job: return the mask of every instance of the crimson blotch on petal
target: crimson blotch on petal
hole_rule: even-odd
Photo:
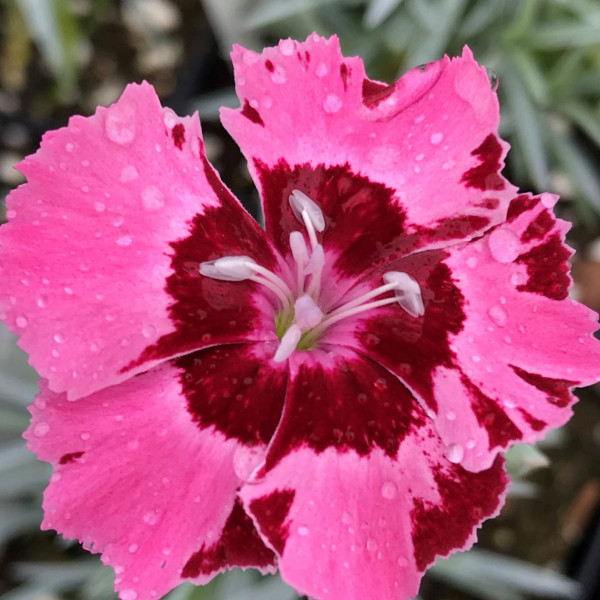
[[[115,569],[115,587],[122,600],[155,600],[183,581],[203,583],[229,567],[256,568],[265,573],[279,569],[285,581],[314,599],[410,598],[417,593],[422,574],[436,558],[472,546],[477,527],[500,510],[507,485],[501,453],[516,442],[535,442],[571,416],[572,388],[600,380],[600,348],[593,336],[598,316],[568,297],[570,251],[564,244],[567,225],[553,216],[554,196],[521,194],[501,174],[508,145],[497,136],[499,114],[496,93],[470,51],[411,70],[391,86],[367,78],[361,59],[342,57],[337,39],[314,35],[302,43],[287,39],[260,54],[236,46],[232,54],[241,109],[222,111],[222,121],[245,155],[263,203],[265,231],[247,214],[206,159],[198,116],[180,118],[162,105],[149,84],[129,85],[117,103],[44,136],[40,149],[18,166],[29,180],[7,198],[8,223],[0,230],[0,312],[43,379],[26,436],[30,448],[55,468],[44,498],[44,526],[79,540]]]

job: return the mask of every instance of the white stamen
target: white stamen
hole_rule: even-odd
[[[271,290],[281,301],[284,310],[288,310],[294,301],[294,297],[287,285],[282,279],[267,269],[257,264],[254,260],[247,256],[226,256],[215,260],[202,262],[199,269],[200,273],[204,276],[219,280],[228,281],[239,281],[250,280],[265,286]]]
[[[255,272],[252,268],[252,265],[256,265],[255,261],[247,256],[226,256],[215,260],[202,262],[199,269],[201,274],[214,279],[228,281],[241,281],[249,279],[253,277]]]
[[[305,273],[312,275],[311,280],[308,286],[307,293],[311,295],[315,300],[319,296],[321,284],[321,277],[325,262],[325,257],[323,248],[321,244],[317,244],[314,248],[313,252],[305,269]]]
[[[311,244],[311,246],[314,250],[318,244],[318,238],[317,240],[315,229],[308,213],[306,210],[303,210],[301,214],[302,218],[307,230]]]
[[[292,324],[283,336],[273,358],[274,362],[283,362],[294,352],[302,335],[302,331],[296,324]]]
[[[301,191],[294,189],[289,197],[290,205],[294,214],[299,221],[305,223],[302,214],[305,210],[313,226],[318,232],[323,232],[325,225],[325,220],[323,212],[320,208],[314,201]]]
[[[360,305],[341,311],[329,315],[314,329],[314,333],[316,334],[335,323],[341,320],[371,309],[395,303],[397,302],[396,298],[386,298],[380,300]]]
[[[383,279],[386,284],[395,284],[394,290],[396,299],[402,308],[412,317],[418,317],[424,315],[424,306],[420,286],[418,282],[411,276],[403,272],[390,271],[384,274]]]
[[[297,266],[297,292],[299,295],[303,293],[304,289],[304,276],[305,278],[304,268],[309,261],[308,250],[303,234],[298,231],[293,231],[290,235],[290,246],[294,260]]]
[[[294,304],[295,316],[294,321],[303,332],[314,327],[320,323],[323,317],[323,313],[312,297],[307,294],[304,294],[297,299]]]

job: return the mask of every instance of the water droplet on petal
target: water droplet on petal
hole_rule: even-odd
[[[136,180],[140,176],[135,166],[130,165],[125,167],[121,170],[120,179],[120,183],[128,183]]]
[[[464,456],[464,450],[462,446],[458,444],[452,444],[447,448],[446,455],[449,462],[457,464],[461,462]]]
[[[163,120],[164,124],[167,128],[172,129],[177,123],[177,116],[175,112],[171,109],[167,107],[163,108]]]
[[[238,478],[244,481],[248,481],[256,468],[263,462],[265,454],[264,449],[257,447],[238,446],[235,451],[233,457],[233,465],[234,471]]]
[[[510,229],[504,228],[500,228],[494,230],[490,235],[488,239],[488,243],[491,255],[494,259],[501,263],[509,263],[515,260],[519,254],[521,247],[518,237]]]
[[[366,543],[366,547],[368,551],[374,551],[378,548],[378,544],[377,542],[378,541],[373,538],[369,538]]]
[[[511,277],[511,281],[514,286],[517,286],[525,284],[527,277],[524,272],[515,272],[517,273],[513,273]]]
[[[502,307],[498,306],[492,306],[488,311],[488,315],[494,324],[500,327],[504,327],[507,322],[507,313]]]
[[[119,592],[119,596],[121,600],[137,600],[138,595],[137,594],[134,590],[130,589],[126,589]]]
[[[431,144],[436,145],[440,144],[443,139],[443,134],[440,132],[436,132],[431,135],[430,140]]]
[[[62,334],[58,333],[54,334],[53,338],[55,342],[60,344],[64,342],[65,340],[64,336]]]
[[[271,74],[271,78],[274,83],[279,84],[284,84],[287,80],[287,74],[285,68],[279,65],[277,65],[274,70]]]
[[[49,432],[50,428],[49,424],[47,422],[41,421],[34,426],[33,432],[36,437],[43,437]]]
[[[308,527],[304,526],[299,526],[297,531],[300,536],[305,536],[309,535],[310,531]]]
[[[129,236],[120,236],[116,241],[117,245],[121,246],[122,247],[126,247],[130,246],[132,242],[132,238]]]
[[[128,551],[131,553],[135,553],[138,549],[138,545],[134,543],[129,546]]]
[[[327,114],[333,114],[339,111],[342,106],[342,101],[337,95],[333,94],[328,94],[323,103],[323,108]]]
[[[448,411],[450,412],[447,412],[446,417],[449,421],[454,421],[456,418],[456,413],[452,411]]]
[[[475,440],[471,439],[469,439],[466,444],[467,449],[473,449],[475,446]]]
[[[28,324],[28,319],[24,316],[18,316],[16,319],[16,325],[21,328],[25,328]]]
[[[157,511],[149,511],[144,514],[143,519],[144,522],[150,525],[154,525],[158,522],[159,518],[159,515]]]
[[[496,73],[491,69],[486,67],[486,70],[492,91],[496,91],[498,89],[499,79]]]
[[[136,131],[135,114],[135,110],[133,106],[125,104],[122,102],[111,106],[107,109],[105,119],[105,130],[108,138],[113,142],[119,145],[128,145],[134,140]]]
[[[292,55],[295,49],[295,45],[293,40],[289,39],[284,39],[279,42],[279,48],[282,54],[286,56]]]
[[[320,78],[321,78],[327,75],[328,71],[328,66],[324,63],[320,63],[315,71],[316,76]]]
[[[106,208],[106,206],[104,203],[100,202],[94,202],[93,206],[96,211],[99,212],[104,212]]]
[[[155,211],[160,209],[164,207],[165,203],[165,197],[163,193],[160,189],[155,186],[148,186],[142,190],[141,195],[142,201],[144,208],[148,211]]]
[[[472,269],[476,268],[478,263],[477,257],[471,256],[466,261],[467,266]]]
[[[397,491],[396,485],[392,481],[387,481],[382,484],[381,491],[382,496],[386,499],[392,499],[396,497]]]

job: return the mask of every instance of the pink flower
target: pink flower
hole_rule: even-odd
[[[276,571],[297,590],[318,599],[404,599],[416,594],[423,571],[439,556],[471,546],[480,521],[498,512],[507,485],[500,452],[515,442],[534,442],[569,419],[574,398],[569,389],[600,378],[600,349],[592,336],[598,316],[569,298],[568,251],[563,242],[567,225],[553,216],[554,195],[520,195],[500,174],[507,146],[497,138],[498,99],[470,51],[412,70],[391,86],[367,79],[360,58],[342,58],[337,40],[311,36],[304,44],[286,40],[259,55],[238,47],[232,52],[241,110],[222,110],[222,122],[243,150],[263,201],[266,233],[244,211],[206,160],[198,119],[163,109],[150,85],[130,85],[117,103],[45,136],[39,151],[19,165],[29,181],[8,198],[9,223],[0,230],[3,316],[43,377],[27,436],[30,448],[56,468],[45,496],[43,526],[80,540],[116,570],[116,588],[123,600],[159,598],[184,579],[203,584],[220,571],[237,566]]]

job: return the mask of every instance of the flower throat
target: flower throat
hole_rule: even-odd
[[[384,284],[358,297],[334,307],[325,314],[320,307],[320,296],[323,283],[322,278],[326,259],[322,244],[318,241],[317,232],[322,233],[325,229],[325,217],[319,206],[300,190],[292,190],[289,201],[292,212],[305,229],[309,244],[301,231],[292,231],[289,238],[291,253],[295,264],[296,284],[296,293],[276,274],[258,264],[249,256],[228,256],[200,263],[200,273],[206,277],[227,281],[251,281],[263,285],[277,297],[279,309],[275,319],[275,331],[280,342],[273,358],[276,362],[283,362],[296,350],[310,350],[314,348],[327,329],[340,321],[365,311],[391,304],[398,303],[412,318],[424,315],[424,307],[419,283],[405,272],[389,271],[382,276]],[[376,298],[393,291],[394,297]]]

